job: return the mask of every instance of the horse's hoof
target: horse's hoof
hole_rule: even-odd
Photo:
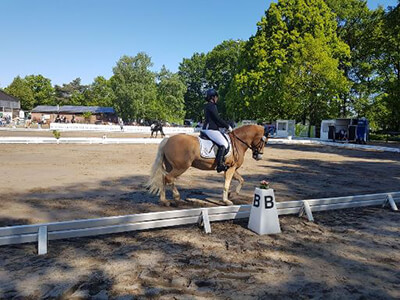
[[[164,206],[168,206],[167,207],[171,205],[172,204],[168,201],[160,201],[160,204]]]
[[[175,201],[171,202],[171,206],[174,207],[178,207],[186,202],[182,201],[184,200],[178,199],[180,200],[173,200]]]
[[[233,204],[233,202],[229,200],[225,200],[223,201],[226,206],[232,206]]]

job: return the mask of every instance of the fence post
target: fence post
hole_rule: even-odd
[[[300,210],[299,215],[299,217],[303,216],[304,213],[306,213],[308,220],[312,222],[314,221],[311,208],[307,200],[303,200],[303,205]]]
[[[209,219],[208,210],[206,209],[202,209],[201,216],[201,221],[202,221],[205,232],[206,233],[211,233],[211,228]]]
[[[47,226],[40,226],[38,232],[38,254],[41,255],[47,254],[47,245],[48,241]]]
[[[396,204],[391,194],[388,194],[386,200],[384,202],[382,207],[385,207],[388,202],[389,204],[390,205],[392,210],[394,211],[398,211],[397,205]]]

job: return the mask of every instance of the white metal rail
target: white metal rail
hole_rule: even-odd
[[[169,211],[138,214],[101,218],[48,223],[5,227],[0,228],[0,245],[22,244],[23,243],[38,242],[38,250],[39,254],[43,254],[47,253],[47,245],[49,240],[53,240],[80,237],[84,237],[124,232],[169,227],[182,225],[197,224],[203,223],[206,232],[211,232],[210,222],[248,218],[250,214],[251,205],[240,205],[236,206],[227,206]],[[309,220],[313,220],[312,212],[322,211],[355,207],[373,206],[382,205],[382,206],[389,205],[393,210],[397,210],[396,202],[400,202],[400,192],[393,192],[391,193],[385,193],[318,199],[303,200],[297,201],[277,202],[276,204],[279,215],[299,214],[299,216],[306,214]]]
[[[162,138],[104,138],[82,137],[70,137],[57,139],[53,137],[31,137],[27,136],[25,137],[0,137],[0,144],[74,144],[157,144],[161,142]],[[268,145],[281,144],[292,144],[305,145],[309,144],[316,145],[321,145],[345,148],[389,152],[400,153],[400,148],[378,146],[370,145],[348,144],[330,142],[306,139],[268,139]],[[164,134],[179,133],[178,128],[176,132],[166,132]]]

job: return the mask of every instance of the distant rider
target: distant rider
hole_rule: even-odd
[[[218,173],[222,171],[226,171],[228,167],[225,165],[224,158],[225,152],[228,147],[228,142],[221,132],[219,128],[223,128],[227,129],[227,132],[231,132],[232,128],[227,122],[220,118],[217,108],[216,104],[219,98],[216,89],[209,89],[206,93],[206,99],[208,103],[206,104],[204,109],[205,115],[205,119],[202,130],[218,147],[218,151],[216,157],[217,167],[216,169]]]

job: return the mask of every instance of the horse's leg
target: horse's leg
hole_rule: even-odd
[[[166,184],[171,185],[172,190],[173,194],[173,198],[175,201],[179,201],[181,200],[179,191],[178,190],[175,184],[175,182],[176,178],[185,172],[189,167],[185,167],[187,168],[179,169],[175,169],[175,168],[165,176],[165,180]]]
[[[237,185],[235,192],[236,190],[236,194],[239,194],[243,185],[244,181],[243,177],[237,172],[237,171],[236,169],[233,175],[233,178],[238,181],[239,181],[238,187]]]
[[[166,188],[165,179],[164,177],[163,184],[162,188],[160,188],[160,201],[162,205],[169,206],[170,204],[170,202],[166,200],[166,192],[165,194]]]
[[[175,183],[174,181],[171,185],[173,194],[173,199],[176,201],[180,201],[181,199],[180,194],[175,184]]]
[[[230,167],[225,173],[225,181],[223,195],[223,202],[227,205],[233,205],[233,201],[232,203],[229,199],[228,201],[228,194],[230,186],[231,181],[233,176],[235,172],[235,167]]]

